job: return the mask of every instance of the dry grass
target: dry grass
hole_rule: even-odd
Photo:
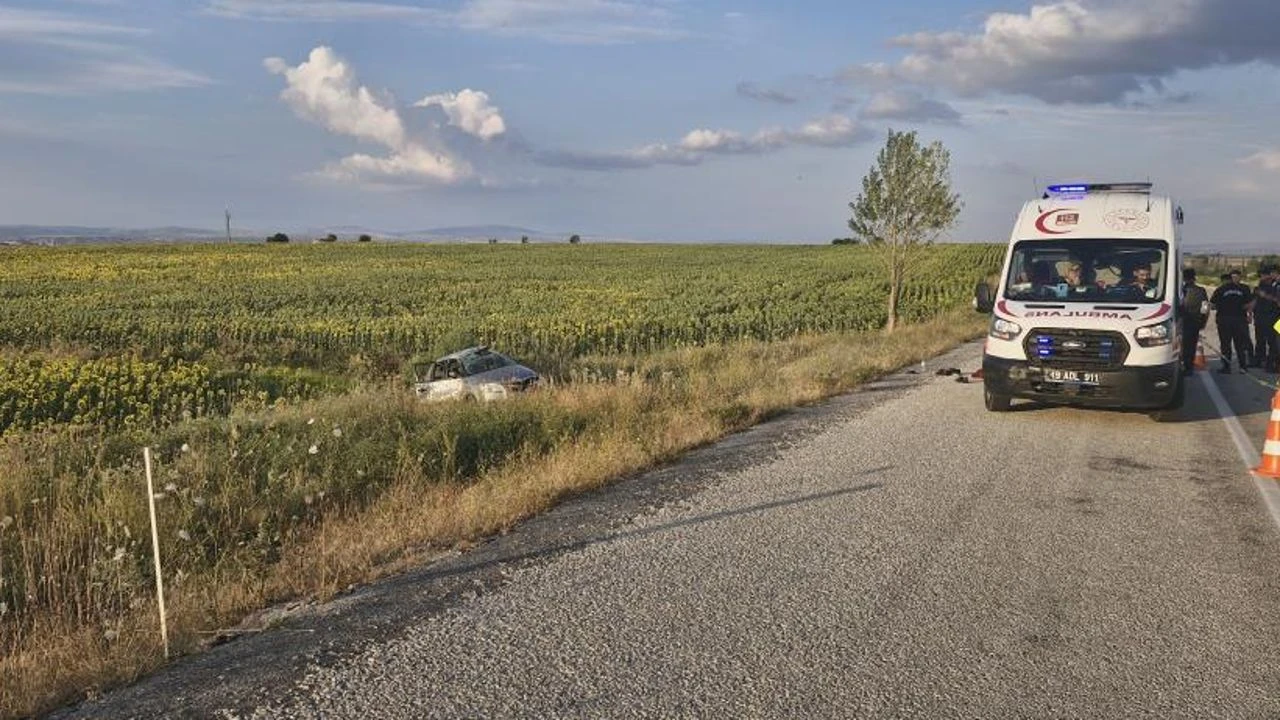
[[[229,627],[270,604],[301,598],[323,598],[506,529],[572,495],[664,461],[784,410],[852,389],[869,378],[932,356],[982,332],[984,318],[960,311],[891,334],[825,335],[772,343],[750,343],[666,352],[640,358],[598,358],[589,362],[592,376],[609,380],[575,384],[501,406],[435,411],[380,391],[265,414],[272,418],[239,418],[170,433],[157,441],[171,445],[184,437],[212,446],[208,452],[170,453],[184,498],[202,492],[210,497],[201,507],[172,506],[166,536],[217,517],[212,533],[252,530],[276,534],[260,544],[211,540],[193,554],[169,553],[166,576],[171,641],[177,654],[197,651],[210,630]],[[19,574],[0,566],[0,579],[22,577],[45,602],[30,605],[25,618],[0,620],[0,716],[27,716],[132,680],[164,663],[147,565],[150,549],[134,537],[125,562],[112,565],[101,557],[126,543],[121,537],[102,537],[105,528],[145,529],[145,507],[136,494],[137,467],[112,466],[103,448],[73,456],[47,440],[0,450],[10,471],[0,478],[0,516],[25,509],[33,493],[42,494],[43,510],[25,513],[26,525],[0,529],[0,561],[26,563]],[[316,436],[305,419],[323,416],[323,430],[341,425],[353,443],[326,463],[313,457],[239,477],[236,463],[223,462],[251,445],[244,428],[257,428],[283,454],[281,435],[290,437],[288,448]],[[467,449],[466,438],[506,448],[504,452]],[[369,416],[409,419],[399,425],[377,425]],[[354,483],[352,467],[379,468],[368,476]],[[327,487],[333,502],[302,502]],[[60,593],[32,586],[33,578],[64,588]],[[378,434],[377,442],[358,444],[352,435]],[[534,423],[535,430],[512,436],[521,423]],[[448,428],[475,425],[475,437]],[[440,462],[423,456],[431,451],[446,456]],[[425,418],[438,424],[421,431]]]

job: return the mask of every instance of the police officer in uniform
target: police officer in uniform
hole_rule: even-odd
[[[1230,373],[1234,346],[1235,353],[1240,369],[1245,370],[1250,363],[1252,350],[1249,338],[1248,313],[1252,298],[1252,291],[1248,286],[1241,284],[1239,271],[1233,271],[1228,275],[1224,275],[1222,284],[1213,292],[1210,302],[1216,313],[1216,320],[1222,359],[1221,373]]]
[[[1196,271],[1189,267],[1182,270],[1183,284],[1181,302],[1183,315],[1182,332],[1182,356],[1183,374],[1190,375],[1194,370],[1194,359],[1198,348],[1200,332],[1207,323],[1209,308],[1209,298],[1205,288],[1196,283]]]
[[[1271,265],[1260,268],[1260,281],[1254,292],[1254,303],[1253,312],[1255,332],[1255,344],[1254,367],[1264,367],[1269,372],[1276,372],[1277,364],[1280,359],[1280,349],[1277,342],[1277,334],[1273,325],[1280,317],[1280,287],[1276,280],[1277,269]]]

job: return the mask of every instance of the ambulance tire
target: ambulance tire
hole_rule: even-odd
[[[1168,404],[1163,408],[1152,412],[1150,416],[1158,422],[1169,422],[1176,419],[1178,412],[1184,406],[1186,398],[1186,389],[1187,381],[1185,377],[1179,377],[1178,382],[1173,396]]]
[[[1187,381],[1186,377],[1180,377],[1173,397],[1166,409],[1171,411],[1180,410],[1184,406],[1186,398]]]
[[[1010,410],[1011,404],[1011,396],[998,394],[993,392],[984,384],[984,404],[987,410],[993,412],[1006,412]]]

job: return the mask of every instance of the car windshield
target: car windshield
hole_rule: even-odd
[[[1006,282],[1005,298],[1024,301],[1153,303],[1162,301],[1166,295],[1165,278],[1167,242],[1156,240],[1081,239],[1046,241],[1021,241],[1015,245]]]
[[[498,353],[490,351],[486,351],[463,355],[462,360],[466,375],[471,376],[513,364],[511,360]]]

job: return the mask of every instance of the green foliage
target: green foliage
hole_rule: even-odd
[[[328,242],[330,243],[337,242],[338,238],[336,234],[330,233],[319,239],[322,242]]]
[[[881,255],[889,278],[887,329],[894,330],[899,314],[898,306],[903,285],[922,255],[922,248],[930,244],[954,224],[962,205],[958,194],[952,193],[949,174],[950,154],[939,141],[926,146],[919,145],[915,132],[896,132],[890,129],[886,143],[878,155],[876,163],[863,179],[861,192],[849,206],[853,214],[849,222],[850,229]]]
[[[570,244],[578,244],[582,241],[578,234],[574,234],[570,236],[569,241]]]
[[[831,242],[832,245],[857,245],[861,243],[861,240],[857,238],[851,238],[847,237],[845,238],[834,238]]]
[[[387,353],[404,358],[462,334],[516,355],[546,357],[621,352],[630,353],[743,339],[771,340],[807,332],[858,331],[882,326],[886,317],[879,303],[888,282],[872,249],[823,246],[736,246],[548,245],[477,247],[473,245],[342,244],[321,254],[313,246],[295,245],[270,252],[255,245],[215,245],[35,248],[9,251],[5,258],[3,292],[6,313],[0,314],[0,351],[70,350],[82,356],[135,355],[148,362],[199,361],[218,367],[285,365],[341,373],[353,356]],[[918,269],[930,281],[904,293],[902,311],[909,320],[927,318],[969,300],[973,282],[997,270],[1002,248],[988,245],[940,245],[919,259]]]
[[[37,611],[84,607],[116,615],[149,591],[152,576],[147,538],[148,527],[140,447],[153,447],[162,554],[166,574],[189,575],[211,571],[247,578],[277,559],[282,542],[311,528],[325,516],[358,512],[395,482],[452,483],[471,478],[519,453],[543,454],[564,440],[611,421],[530,398],[495,405],[426,405],[411,399],[388,403],[335,401],[312,409],[250,417],[195,420],[155,432],[108,433],[93,427],[64,427],[0,441],[0,516],[11,528],[0,527],[0,561],[6,580],[0,587],[0,649],[6,649],[20,623]],[[61,568],[55,583],[47,581],[34,569]]]
[[[358,238],[358,242],[366,243],[372,241],[372,237],[368,234],[361,234]]]
[[[206,365],[179,360],[171,362],[148,362],[133,358],[105,358],[83,361],[73,358],[29,354],[10,358],[0,357],[0,434],[60,424],[92,425],[109,429],[136,427],[147,428],[193,418],[228,413],[236,402],[247,401],[265,405],[281,399],[296,400],[311,398],[344,389],[348,383],[311,370],[275,367],[218,371]]]
[[[289,243],[289,237],[285,234],[281,232],[277,232],[266,239],[266,242],[271,243]]]
[[[2,290],[7,313],[0,315],[0,433],[60,423],[101,423],[109,427],[164,425],[184,418],[224,414],[243,402],[259,405],[314,397],[361,380],[400,376],[407,358],[417,353],[438,355],[485,343],[555,378],[565,374],[573,359],[587,354],[639,353],[747,339],[774,340],[805,333],[859,331],[884,326],[886,280],[869,248],[753,246],[498,246],[483,250],[473,245],[348,244],[318,252],[307,244],[268,251],[259,246],[83,247],[25,249],[7,252]],[[932,280],[902,292],[900,316],[909,321],[926,319],[967,301],[974,282],[995,271],[1001,257],[999,246],[939,246],[920,260],[920,271]]]

